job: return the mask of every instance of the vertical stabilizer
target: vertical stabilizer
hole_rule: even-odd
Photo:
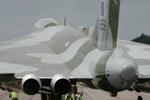
[[[105,50],[110,50],[116,47],[117,38],[118,28],[119,14],[120,4],[120,0],[100,0],[100,7],[99,11],[96,25],[94,31],[93,38],[93,42],[99,49],[104,51]]]

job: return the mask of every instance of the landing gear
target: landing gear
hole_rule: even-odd
[[[137,100],[143,100],[142,96],[138,96]]]
[[[117,92],[110,92],[111,97],[116,97],[117,96]]]
[[[72,87],[71,91],[74,95],[74,100],[75,100],[75,97],[77,93],[77,89],[76,85],[72,85]]]
[[[60,95],[55,92],[49,91],[47,91],[47,93],[40,92],[42,93],[40,93],[41,97],[41,100],[64,100],[65,96],[66,95]],[[74,99],[75,97],[75,96],[77,93],[76,81],[73,85],[72,83],[71,90],[70,92],[73,94],[74,94]]]
[[[41,93],[41,100],[61,100],[62,96],[57,94],[51,93],[52,94],[45,93]]]

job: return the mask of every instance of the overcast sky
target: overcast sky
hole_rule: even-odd
[[[75,26],[94,26],[96,22],[97,13],[99,8],[99,0],[0,0],[0,41],[11,39],[25,35],[29,34],[31,33],[35,23],[39,20],[43,18],[52,18],[56,20],[62,25],[64,17],[68,18],[67,19],[67,24],[71,25],[73,22]],[[119,26],[119,38],[122,39],[130,40],[138,36],[142,33],[146,33],[146,34],[150,35],[150,0],[122,0],[121,3],[120,15]]]

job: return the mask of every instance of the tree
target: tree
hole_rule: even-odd
[[[131,41],[142,43],[146,44],[150,44],[150,36],[146,35],[143,33],[142,32],[141,36],[134,39]]]

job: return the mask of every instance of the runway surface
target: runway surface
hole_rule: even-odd
[[[138,93],[129,91],[125,91],[118,93],[118,96],[116,97],[111,97],[110,94],[104,91],[100,90],[87,89],[85,88],[83,89],[81,88],[77,90],[84,92],[82,93],[84,93],[83,98],[85,100],[137,100],[137,98],[139,95],[143,97],[143,100],[150,100],[150,93]],[[41,100],[40,97],[40,95],[38,94],[30,96],[29,96],[25,94],[20,94],[19,92],[19,100]],[[5,91],[0,90],[0,100],[11,100],[9,97],[9,93]]]

